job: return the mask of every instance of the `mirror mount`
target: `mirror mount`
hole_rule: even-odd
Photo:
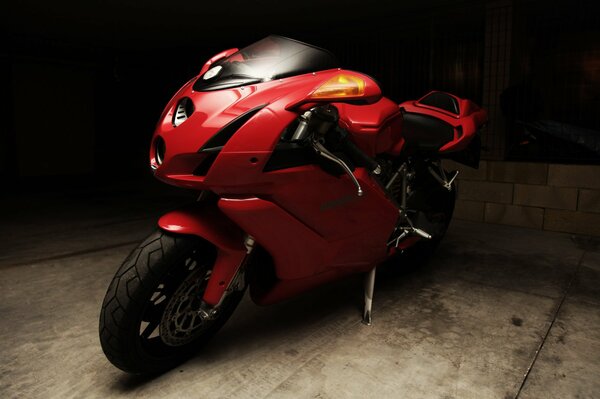
[[[239,51],[239,49],[237,48],[232,48],[221,52],[217,54],[211,58],[205,63],[200,71],[199,76],[204,74],[211,66],[214,63],[220,60],[220,59],[228,57],[235,53]]]

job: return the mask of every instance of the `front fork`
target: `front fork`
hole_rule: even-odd
[[[203,300],[198,311],[200,317],[206,320],[210,320],[215,319],[225,299],[232,293],[238,291],[243,291],[246,287],[246,268],[255,246],[255,241],[253,237],[248,234],[243,242],[246,249],[246,254],[230,278],[226,288],[222,293],[219,299],[215,305],[211,305]],[[226,283],[217,276],[213,275],[210,279],[215,283],[225,285]]]
[[[196,204],[172,211],[162,216],[158,222],[161,229],[176,234],[184,234],[198,236],[215,246],[217,254],[202,300],[200,316],[204,318],[213,318],[217,313],[225,300],[231,293],[245,289],[246,285],[245,273],[246,267],[255,246],[254,238],[244,234],[242,230],[225,216],[218,206],[217,202],[206,195],[202,195]]]

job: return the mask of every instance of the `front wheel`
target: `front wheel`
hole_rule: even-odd
[[[243,291],[236,291],[227,296],[215,317],[208,320],[200,316],[200,304],[210,276],[216,255],[216,249],[198,237],[169,234],[163,231],[157,231],[140,244],[125,260],[115,275],[108,289],[102,305],[99,328],[101,345],[106,357],[117,367],[130,373],[159,373],[175,367],[195,352],[198,347],[209,339],[228,319],[243,296]]]

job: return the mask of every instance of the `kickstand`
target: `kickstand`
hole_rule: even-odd
[[[364,294],[364,310],[362,323],[367,325],[371,325],[371,316],[372,302],[374,290],[375,277],[376,273],[376,266],[366,275],[365,281]]]

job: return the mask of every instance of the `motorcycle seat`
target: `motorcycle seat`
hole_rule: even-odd
[[[454,127],[438,118],[424,114],[410,112],[403,110],[403,125],[402,134],[408,145],[424,150],[436,150],[454,139]]]

